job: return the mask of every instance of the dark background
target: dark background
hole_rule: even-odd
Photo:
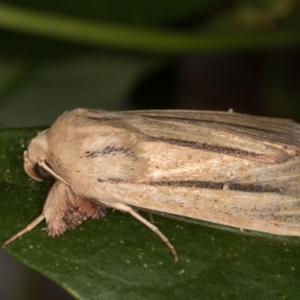
[[[86,107],[121,110],[126,109],[180,109],[227,110],[231,108],[236,112],[300,120],[300,68],[299,39],[289,38],[300,30],[300,11],[298,1],[220,1],[144,1],[84,1],[19,1],[0,2],[0,128],[50,125],[64,110],[79,107]],[[22,14],[28,12],[45,13],[63,18],[67,16],[79,21],[86,20],[100,23],[96,26],[116,25],[120,32],[125,28],[135,30],[152,30],[156,32],[190,34],[194,37],[211,37],[221,42],[207,50],[205,42],[196,49],[182,49],[183,39],[171,50],[159,48],[159,39],[157,49],[145,46],[142,50],[133,43],[127,48],[118,43],[118,37],[114,47],[104,40],[100,43],[87,43],[83,40],[69,40],[59,37],[60,27],[57,28],[57,34],[50,37],[41,32],[37,34],[34,29],[23,33],[23,25],[18,25],[18,19],[7,18],[4,10],[8,7]],[[20,265],[1,250],[0,257],[0,299],[72,299],[65,292],[42,276]],[[241,37],[245,39],[226,44],[227,37]],[[274,39],[266,43],[262,37],[272,35]],[[276,35],[286,37],[277,40]],[[143,34],[147,41],[147,31]]]

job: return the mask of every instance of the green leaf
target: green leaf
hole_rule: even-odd
[[[110,212],[108,216],[98,221],[90,220],[75,229],[55,238],[48,237],[43,229],[44,223],[7,246],[5,250],[24,264],[44,274],[59,284],[77,299],[297,299],[300,292],[299,280],[300,272],[300,250],[298,237],[291,238],[221,229],[216,226],[201,225],[157,216],[153,216],[154,222],[168,237],[178,252],[180,261],[175,264],[168,249],[154,233],[129,216],[118,212]],[[0,238],[2,242],[25,226],[41,213],[44,200],[50,187],[49,184],[36,182],[30,179],[23,170],[22,154],[29,140],[36,134],[37,130],[31,129],[8,129],[0,131]]]

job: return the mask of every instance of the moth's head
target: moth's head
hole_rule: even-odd
[[[24,168],[27,174],[34,179],[38,181],[51,180],[54,178],[52,174],[48,172],[48,168],[43,166],[47,165],[47,159],[48,147],[47,136],[46,134],[48,130],[39,133],[30,143],[26,151],[24,151]]]

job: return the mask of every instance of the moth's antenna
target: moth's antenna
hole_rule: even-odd
[[[43,168],[50,174],[55,178],[61,181],[67,185],[70,185],[67,182],[58,175],[49,167],[45,161],[43,161],[40,163],[38,164]]]
[[[11,242],[21,236],[27,232],[31,230],[38,225],[41,221],[45,219],[45,217],[44,215],[40,215],[32,222],[23,229],[13,236],[3,243],[2,248],[2,249]]]

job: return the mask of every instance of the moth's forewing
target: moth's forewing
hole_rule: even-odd
[[[140,111],[107,114],[92,112],[93,120],[98,121],[99,127],[107,120],[121,124],[123,122],[140,132],[138,147],[140,157],[147,161],[147,167],[142,175],[133,180],[124,180],[115,176],[112,181],[108,178],[98,183],[99,191],[107,199],[115,199],[123,203],[144,209],[185,216],[225,225],[265,232],[288,235],[300,235],[300,230],[298,216],[300,188],[299,125],[289,120],[274,119],[229,113],[182,111]],[[133,150],[138,145],[132,145]]]

